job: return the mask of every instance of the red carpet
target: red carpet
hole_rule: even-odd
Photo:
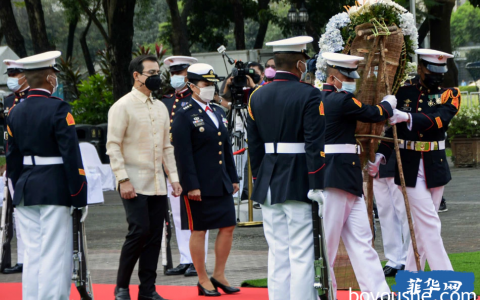
[[[163,297],[172,300],[200,300],[205,298],[202,296],[198,296],[197,287],[187,286],[157,286],[157,292]],[[232,300],[268,300],[268,293],[266,288],[241,288],[241,293],[230,295],[223,294],[221,299],[225,299],[227,297]],[[0,300],[21,300],[21,283],[0,283]],[[109,300],[113,299],[113,295],[114,285],[110,284],[94,284],[93,288],[94,292],[95,300]],[[338,300],[349,300],[349,291],[338,291],[337,296]],[[130,292],[133,300],[137,300],[138,286],[130,286]],[[79,300],[79,296],[74,286],[72,285],[71,295],[70,300]],[[352,297],[352,300],[356,300],[356,297]]]

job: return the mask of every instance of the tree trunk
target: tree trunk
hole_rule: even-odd
[[[246,49],[245,40],[245,35],[244,30],[245,24],[244,19],[243,6],[241,0],[231,0],[232,8],[232,9],[234,13],[234,33],[236,45],[236,50],[242,50]]]
[[[7,45],[20,57],[22,58],[27,56],[24,39],[18,27],[14,16],[12,7],[11,0],[0,0],[0,10],[1,30],[4,34]]]
[[[172,49],[174,55],[179,55],[190,56],[191,54],[189,49],[189,45],[188,36],[186,25],[187,14],[183,12],[181,18],[178,7],[177,0],[166,0],[168,6],[170,11],[172,28],[172,33],[171,37]],[[192,5],[191,1],[187,1],[185,9],[190,10]],[[184,18],[185,22],[182,20]]]
[[[265,37],[268,27],[270,19],[268,15],[269,5],[270,0],[258,0],[259,12],[259,27],[256,38],[254,46],[254,49],[262,49],[263,47]]]
[[[73,49],[75,38],[74,40],[76,28],[80,17],[76,16],[70,21],[69,26],[69,30],[67,42],[66,57],[66,61],[68,61],[72,58],[73,54]]]
[[[429,7],[429,13],[433,16],[430,20],[430,40],[431,48],[437,50],[452,53],[452,50],[450,34],[450,21],[453,8],[455,4],[455,0],[436,0],[436,5]],[[453,60],[454,59],[448,59],[448,67],[449,71],[445,75],[444,86],[452,87],[453,86],[458,86],[458,70]]]
[[[430,30],[430,21],[428,17],[423,21],[423,22],[419,28],[418,31],[418,43],[420,46],[423,42],[427,35]]]
[[[308,36],[310,36],[313,38],[313,42],[310,44],[313,46],[315,53],[319,53],[320,50],[319,45],[319,35],[316,30],[313,22],[309,20],[306,24],[305,26],[305,30]]]
[[[89,18],[87,25],[80,38],[80,43],[82,50],[85,62],[89,75],[90,76],[95,74],[95,71],[93,61],[90,54],[86,39],[88,32],[92,22],[92,18]]]
[[[41,0],[24,0],[27,12],[30,30],[34,49],[35,53],[40,53],[56,49],[55,46],[50,44],[48,39]]]
[[[117,100],[132,90],[132,79],[128,70],[129,64],[132,58],[132,49],[134,29],[133,21],[134,15],[134,11],[136,0],[110,0],[108,8],[108,18],[109,22],[108,27],[110,43],[110,50],[113,54],[113,61],[111,61],[112,72],[113,90],[114,99]]]

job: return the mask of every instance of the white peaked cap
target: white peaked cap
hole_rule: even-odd
[[[61,51],[49,51],[43,53],[23,58],[16,61],[18,63],[23,64],[23,70],[34,70],[52,68],[58,71],[56,64],[55,59],[61,56]]]
[[[274,41],[266,43],[266,46],[273,46],[273,53],[301,53],[309,58],[306,52],[307,44],[312,42],[313,38],[309,36],[300,36]]]

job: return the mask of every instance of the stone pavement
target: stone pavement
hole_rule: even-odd
[[[442,222],[442,234],[446,248],[449,253],[480,251],[480,169],[455,169],[451,168],[453,180],[446,186],[445,193],[449,211],[440,215]],[[122,244],[127,231],[127,224],[125,218],[125,213],[117,192],[106,192],[105,197],[105,204],[90,207],[87,222],[87,233],[92,277],[95,283],[115,283],[118,261]],[[232,251],[227,266],[226,275],[232,285],[238,286],[243,280],[263,278],[267,277],[267,256],[268,248],[263,233],[262,227],[246,228],[239,227],[235,230]],[[157,285],[194,285],[198,282],[196,277],[172,276],[163,276],[163,266],[159,265],[158,270]],[[214,267],[214,243],[217,231],[213,230],[210,235],[209,246],[209,254],[207,264],[207,270],[211,273]],[[21,274],[7,275],[0,274],[0,282],[21,282]],[[375,245],[380,257],[384,259],[381,239],[380,226],[377,226],[377,238]],[[174,265],[179,262],[179,255],[176,246],[175,237],[172,237],[172,246]],[[138,284],[138,278],[134,272],[131,283]],[[11,244],[16,247],[15,238]],[[14,263],[17,255],[14,255]]]

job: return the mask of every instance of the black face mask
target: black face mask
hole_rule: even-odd
[[[160,89],[162,81],[160,77],[160,75],[151,75],[153,76],[149,76],[145,81],[145,86],[151,91],[155,91]]]
[[[444,78],[444,74],[436,73],[432,73],[434,74],[425,74],[425,76],[423,82],[427,88],[431,89],[435,89],[439,87],[442,82],[443,84]]]

